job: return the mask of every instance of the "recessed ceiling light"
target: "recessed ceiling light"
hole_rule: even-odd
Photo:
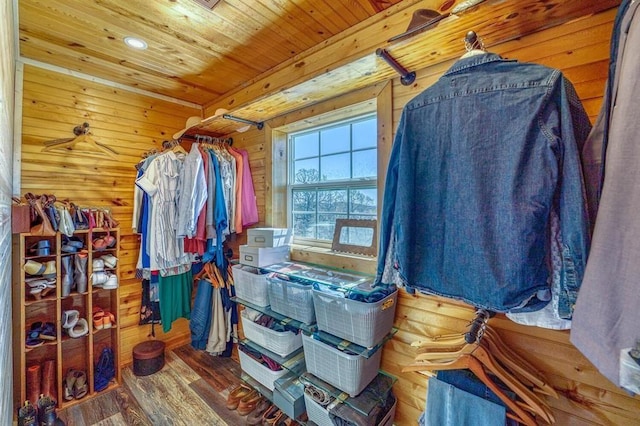
[[[135,37],[128,36],[124,38],[124,43],[128,46],[135,49],[142,50],[146,49],[148,47],[147,43],[143,40],[139,38]]]

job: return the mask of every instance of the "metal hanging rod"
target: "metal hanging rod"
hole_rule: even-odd
[[[232,145],[234,139],[230,137],[228,138],[212,137],[212,136],[196,134],[192,137],[196,139],[196,142],[209,143],[227,143],[228,145]]]
[[[223,118],[239,122],[246,124],[253,125],[259,130],[263,130],[264,123],[262,122],[258,122],[238,117],[228,114],[223,114],[222,116]]]
[[[383,59],[401,76],[400,80],[403,85],[407,86],[411,84],[415,81],[416,76],[416,72],[410,72],[400,64],[384,49],[378,48],[375,54]]]

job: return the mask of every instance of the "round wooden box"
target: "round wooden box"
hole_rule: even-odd
[[[160,370],[164,366],[165,360],[165,356],[164,352],[165,346],[165,342],[158,340],[150,340],[137,344],[133,349],[133,371],[136,376],[146,376],[154,373]]]

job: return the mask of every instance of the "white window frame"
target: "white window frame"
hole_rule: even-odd
[[[318,156],[295,158],[293,138],[297,136],[313,133],[319,133],[325,130],[342,126],[350,123],[349,148],[339,152],[333,152],[329,155],[359,152],[375,149],[377,162],[378,151],[377,140],[372,146],[353,150],[353,134],[352,125],[365,120],[375,119],[377,128],[377,117],[375,112],[345,118],[329,123],[324,123],[294,132],[290,132],[287,136],[288,165],[287,182],[287,226],[293,229],[293,191],[303,189],[319,191],[332,190],[347,190],[347,219],[356,216],[368,216],[372,219],[377,219],[377,214],[355,214],[351,215],[350,190],[363,189],[373,189],[377,191],[378,181],[378,173],[376,168],[376,176],[364,178],[353,178],[341,180],[320,181],[311,183],[293,183],[295,161],[318,158],[319,175],[322,176],[322,157],[326,156],[321,154],[321,140],[318,136]],[[331,248],[332,241],[318,238],[300,237],[294,234],[294,243],[309,246]],[[317,197],[316,198],[316,225],[318,221],[318,216],[324,212],[318,212]],[[350,160],[350,175],[353,175],[353,164]],[[376,209],[381,200],[376,199]]]

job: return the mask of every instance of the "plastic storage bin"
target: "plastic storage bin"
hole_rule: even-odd
[[[304,387],[299,381],[296,374],[289,373],[275,381],[275,389],[273,393],[273,403],[277,406],[289,417],[295,419],[302,415],[305,411],[304,392]]]
[[[305,393],[304,396],[304,400],[309,420],[320,426],[334,426],[327,408],[322,406]],[[397,398],[394,397],[395,400],[392,406],[378,424],[378,426],[392,426],[394,422],[397,403]]]
[[[314,307],[318,328],[343,339],[368,348],[377,345],[389,333],[393,325],[398,292],[396,291],[378,302],[370,303],[354,300],[314,289],[313,294]]]
[[[333,426],[333,423],[331,419],[328,411],[326,407],[324,407],[318,403],[311,397],[305,393],[304,396],[304,400],[307,413],[308,419],[314,423],[319,426]]]
[[[292,230],[287,228],[251,228],[247,230],[247,245],[254,247],[278,247],[291,244],[293,236]]]
[[[301,347],[302,345],[302,338],[300,333],[296,334],[290,331],[279,332],[265,327],[261,325],[257,324],[246,318],[246,311],[243,310],[241,314],[244,333],[246,338],[254,342],[260,346],[280,356],[285,357]]]
[[[312,324],[316,321],[313,301],[313,290],[312,285],[289,281],[279,278],[273,274],[269,274],[267,279],[269,283],[268,288],[269,298],[272,310],[283,315],[307,324]]]
[[[259,269],[252,267],[238,264],[232,267],[236,296],[241,299],[260,307],[265,307],[269,305],[268,292],[267,288],[268,286],[266,275],[259,274]]]
[[[350,355],[339,350],[310,336],[303,335],[302,338],[307,371],[352,396],[356,396],[376,377],[380,365],[382,350],[378,349],[369,359],[359,355]]]
[[[241,369],[270,390],[273,391],[275,387],[275,380],[283,376],[288,372],[285,368],[279,371],[273,371],[252,358],[242,351],[238,351]]]

